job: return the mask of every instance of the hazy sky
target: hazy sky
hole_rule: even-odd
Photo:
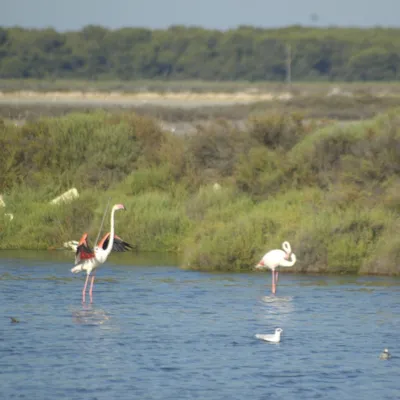
[[[234,28],[240,25],[250,25],[262,27],[276,27],[296,24],[326,26],[330,25],[347,26],[400,26],[400,0],[273,0],[107,0],[0,0],[0,26],[53,27],[58,30],[77,30],[88,24],[96,24],[111,28],[132,27],[164,28],[175,24],[192,25],[220,29]],[[312,21],[311,14],[319,16]]]

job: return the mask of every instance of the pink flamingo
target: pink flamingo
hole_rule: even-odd
[[[296,262],[296,257],[294,253],[292,253],[290,243],[286,241],[282,243],[283,250],[275,249],[270,251],[265,254],[261,260],[255,267],[257,269],[264,269],[269,268],[272,272],[272,293],[275,294],[276,292],[276,286],[278,282],[278,271],[275,271],[276,268],[281,267],[292,267]]]
[[[112,250],[117,251],[125,251],[132,248],[132,246],[114,234],[114,215],[117,210],[127,210],[123,204],[115,204],[111,211],[110,228],[110,232],[105,235],[94,248],[94,251],[90,248],[87,242],[88,233],[84,233],[78,244],[75,257],[75,266],[71,270],[72,273],[78,273],[82,271],[86,271],[87,275],[82,293],[82,303],[85,303],[85,298],[86,290],[90,274],[101,264],[103,264],[107,259]],[[92,293],[95,276],[95,271],[92,275],[91,283],[89,291],[90,299],[90,303],[92,303]]]

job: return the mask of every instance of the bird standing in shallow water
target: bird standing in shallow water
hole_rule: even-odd
[[[90,274],[101,264],[103,264],[107,259],[112,250],[119,251],[124,251],[132,248],[130,245],[114,235],[114,215],[117,210],[127,210],[123,204],[115,204],[111,210],[110,225],[110,232],[104,236],[102,240],[95,246],[94,251],[90,248],[87,242],[87,233],[84,234],[78,244],[75,259],[75,267],[71,269],[71,273],[78,273],[82,271],[86,271],[87,275],[82,293],[82,303],[85,303],[85,298],[86,290]],[[92,292],[95,275],[93,272],[89,291],[90,301],[92,304]]]
[[[269,268],[272,272],[272,293],[275,294],[278,281],[278,271],[275,271],[276,268],[281,267],[292,267],[296,262],[296,257],[294,253],[292,253],[290,243],[286,240],[282,245],[283,250],[279,249],[275,249],[270,251],[265,254],[261,260],[255,267],[257,269],[264,269]]]
[[[383,360],[386,360],[391,358],[391,354],[389,352],[387,348],[385,348],[383,352],[380,354],[379,358]]]

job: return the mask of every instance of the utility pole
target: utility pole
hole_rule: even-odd
[[[291,66],[292,60],[291,49],[291,45],[289,44],[287,45],[286,46],[286,51],[287,55],[286,62],[286,81],[290,91],[291,89]]]

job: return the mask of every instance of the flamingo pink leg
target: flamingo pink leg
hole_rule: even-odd
[[[276,286],[278,283],[278,271],[274,272],[276,273],[275,280]]]
[[[272,293],[275,294],[276,292],[275,276],[275,273],[273,269],[272,274]]]
[[[85,303],[85,296],[87,285],[89,278],[89,274],[87,274],[87,275],[84,286],[82,293],[82,303]]]
[[[89,293],[90,298],[90,302],[91,304],[93,299],[92,296],[93,287],[95,276],[94,274],[93,274],[91,279],[91,283]]]

